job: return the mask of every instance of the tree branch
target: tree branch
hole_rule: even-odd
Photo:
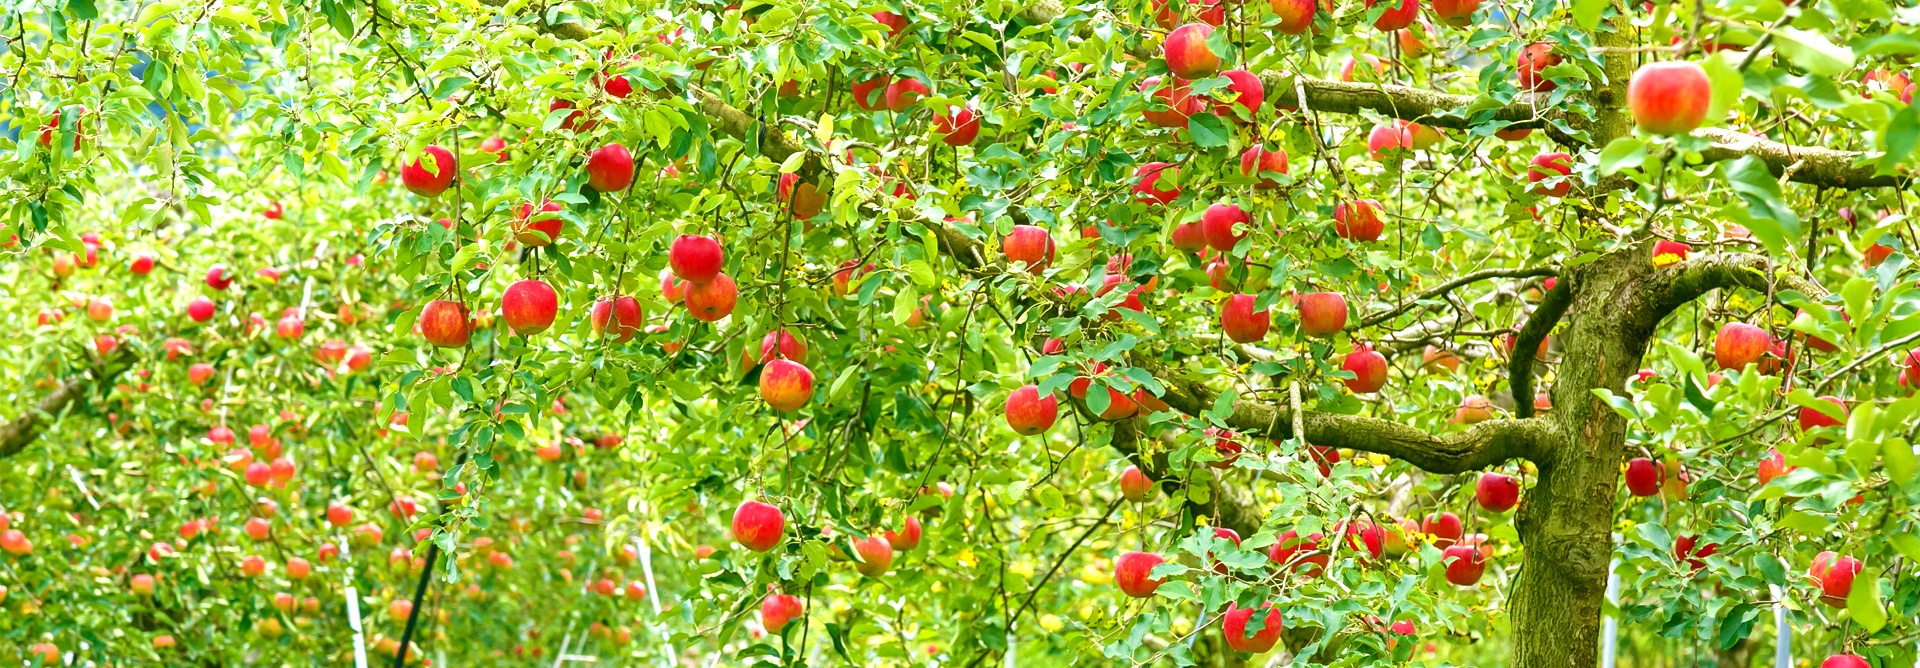
[[[1694,257],[1659,270],[1651,279],[1652,283],[1638,293],[1637,299],[1652,309],[1631,308],[1624,312],[1646,313],[1654,319],[1647,324],[1647,332],[1669,313],[1715,289],[1731,287],[1745,287],[1762,292],[1769,292],[1776,286],[1796,291],[1815,301],[1828,294],[1824,288],[1803,278],[1790,269],[1776,266],[1773,261],[1764,256],[1748,253],[1720,253]]]
[[[1694,131],[1691,135],[1713,140],[1715,145],[1702,153],[1708,163],[1750,156],[1760,159],[1776,177],[1783,175],[1790,166],[1799,165],[1789,177],[1790,181],[1827,187],[1851,189],[1898,186],[1912,183],[1912,177],[1878,173],[1873,164],[1855,166],[1859,162],[1879,154],[1841,151],[1823,148],[1789,145],[1722,128],[1702,128]]]
[[[1537,450],[1536,445],[1550,438],[1551,425],[1540,419],[1494,420],[1476,424],[1463,433],[1434,435],[1407,425],[1376,418],[1306,411],[1302,417],[1306,432],[1305,439],[1309,444],[1382,454],[1401,459],[1432,473],[1456,473],[1486,468],[1513,458],[1531,458]],[[1167,391],[1160,399],[1189,416],[1206,414],[1218,395],[1201,382],[1181,376],[1177,371],[1136,353],[1131,364],[1146,370],[1167,385]],[[1225,422],[1233,430],[1249,435],[1277,439],[1293,438],[1292,411],[1289,407],[1236,399]]]
[[[1546,267],[1521,269],[1488,269],[1458,277],[1446,283],[1421,293],[1405,303],[1378,313],[1367,316],[1347,326],[1346,331],[1355,331],[1380,324],[1404,313],[1423,301],[1444,295],[1464,285],[1492,278],[1522,278],[1552,276],[1558,276],[1556,269]]]
[[[133,358],[132,351],[123,349],[101,367],[65,382],[31,408],[0,427],[0,458],[8,458],[18,453],[34,441],[45,426],[43,416],[54,417],[62,413],[70,404],[86,395],[92,385],[110,383],[128,367]]]
[[[1536,354],[1540,345],[1562,318],[1572,301],[1573,293],[1569,280],[1560,280],[1553,290],[1549,290],[1516,337],[1509,364],[1509,385],[1515,405],[1515,414],[1522,418],[1532,418],[1534,408],[1532,382],[1532,373]]]

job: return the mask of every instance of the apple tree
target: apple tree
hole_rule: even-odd
[[[543,660],[704,665],[1598,665],[1601,654],[1750,667],[1777,647],[1828,668],[1913,665],[1920,612],[1914,446],[1920,418],[1920,284],[1911,198],[1920,124],[1908,62],[1920,52],[1920,9],[1905,1],[1703,0],[1695,3],[1237,0],[1120,2],[329,0],[41,0],[6,9],[0,319],[0,660],[32,663],[523,665]]]

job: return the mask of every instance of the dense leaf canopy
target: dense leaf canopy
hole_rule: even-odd
[[[1604,614],[1620,621],[1623,658],[1745,667],[1772,655],[1781,611],[1802,666],[1848,652],[1888,667],[1913,665],[1920,599],[1915,433],[1920,427],[1920,309],[1912,187],[1920,125],[1908,61],[1920,53],[1920,11],[1908,0],[1703,0],[1694,3],[1287,0],[1112,2],[342,0],[36,0],[5,9],[0,272],[0,659],[166,665],[389,663],[520,666],[570,653],[633,665],[948,665],[1595,664]]]

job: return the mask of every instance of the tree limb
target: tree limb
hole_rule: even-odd
[[[1489,269],[1461,276],[1417,295],[1412,299],[1398,306],[1365,317],[1354,323],[1350,323],[1345,329],[1351,332],[1377,325],[1405,313],[1420,302],[1444,295],[1464,285],[1492,278],[1523,278],[1549,276],[1557,276],[1557,272],[1554,268],[1541,267],[1521,269]]]
[[[1700,128],[1691,135],[1713,140],[1715,145],[1702,153],[1708,163],[1751,156],[1763,161],[1776,177],[1786,173],[1788,168],[1798,164],[1787,179],[1795,182],[1827,187],[1853,189],[1898,186],[1912,183],[1912,177],[1878,173],[1872,164],[1856,166],[1858,162],[1879,154],[1841,151],[1824,148],[1788,145],[1722,128]]]
[[[123,349],[120,353],[92,372],[69,379],[29,409],[0,427],[0,458],[8,458],[18,453],[35,440],[45,426],[46,418],[58,416],[75,401],[85,396],[93,385],[111,383],[128,365],[133,358],[131,351]]]
[[[1651,309],[1632,308],[1623,312],[1648,314],[1653,322],[1645,323],[1648,331],[1669,313],[1715,289],[1731,287],[1745,287],[1762,292],[1769,292],[1776,287],[1794,290],[1813,300],[1818,300],[1828,294],[1824,288],[1803,278],[1789,268],[1775,272],[1776,264],[1765,256],[1748,253],[1720,253],[1697,256],[1661,269],[1652,278],[1650,284],[1637,293],[1637,299]]]
[[[1494,420],[1476,424],[1464,432],[1437,436],[1410,426],[1377,418],[1306,411],[1302,417],[1306,442],[1324,447],[1345,448],[1391,456],[1433,473],[1456,473],[1486,468],[1514,458],[1531,458],[1537,450],[1536,445],[1550,438],[1550,424],[1540,419]],[[1181,376],[1177,371],[1136,353],[1131,361],[1134,366],[1147,370],[1166,385],[1168,391],[1160,398],[1175,409],[1193,416],[1207,413],[1218,395],[1201,382]],[[1292,411],[1289,407],[1236,399],[1225,422],[1231,429],[1248,435],[1277,439],[1293,438]]]
[[[1515,414],[1522,418],[1532,418],[1534,408],[1532,382],[1532,373],[1536,354],[1540,345],[1562,318],[1572,301],[1573,294],[1570,281],[1562,280],[1542,298],[1542,302],[1516,337],[1509,364],[1509,385],[1515,405]]]

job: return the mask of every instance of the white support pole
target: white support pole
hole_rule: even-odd
[[[1609,615],[1603,618],[1601,645],[1601,668],[1615,668],[1617,653],[1618,620]],[[1608,603],[1618,608],[1619,575],[1616,571],[1619,562],[1617,558],[1610,562],[1609,567],[1607,588],[1605,593]]]
[[[353,633],[352,638],[355,668],[367,668],[366,651],[356,588],[352,584],[352,572],[350,548],[344,540],[339,545],[339,558],[344,568],[343,581],[348,608],[348,616],[349,626]]]
[[[1776,634],[1776,646],[1774,662],[1775,668],[1792,668],[1791,635],[1791,627],[1787,618],[1785,605],[1783,601],[1785,597],[1783,590],[1778,585],[1769,585],[1770,591],[1776,602],[1773,612]]]
[[[1004,655],[1004,664],[1005,668],[1016,668],[1017,664],[1017,654],[1015,637],[1010,626],[1009,632],[1006,638],[1007,649]]]
[[[633,540],[640,559],[648,589],[648,599],[653,610],[653,619],[648,622],[647,627],[655,632],[660,639],[666,665],[671,668],[677,664],[676,651],[671,643],[666,640],[666,635],[659,632],[656,623],[662,611],[659,599],[660,594],[655,582],[651,561],[650,541],[636,534]]]

